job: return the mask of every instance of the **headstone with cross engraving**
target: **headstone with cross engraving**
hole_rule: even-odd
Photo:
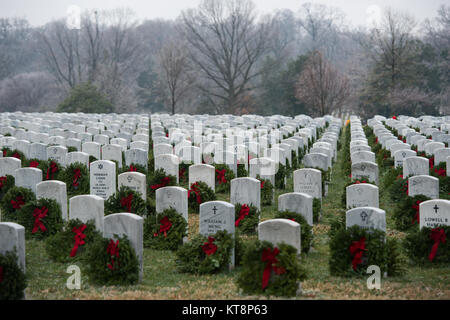
[[[443,225],[446,226],[450,226],[450,200],[437,199],[425,201],[419,204],[420,230],[422,227],[435,228]]]
[[[351,209],[346,212],[346,228],[357,225],[364,229],[375,230],[373,229],[380,230],[386,232],[386,215],[384,210],[378,208],[370,207],[361,207],[357,208]]]
[[[371,182],[373,182],[378,185],[378,176],[379,172],[378,169],[378,165],[373,162],[364,161],[360,162],[352,163],[351,170],[352,178],[355,179],[359,179],[364,177],[368,177]]]
[[[100,160],[90,163],[90,194],[99,196],[106,200],[112,195],[116,192],[116,166],[114,162],[107,160]]]

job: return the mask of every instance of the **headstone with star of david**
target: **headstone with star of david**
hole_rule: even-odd
[[[99,196],[105,200],[106,200],[112,195],[116,192],[116,165],[114,162],[107,160],[99,160],[91,163],[90,166],[90,194]]]

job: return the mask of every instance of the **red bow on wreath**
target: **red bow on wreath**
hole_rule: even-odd
[[[198,182],[195,182],[195,183],[191,185],[191,189],[188,190],[188,199],[190,198],[191,194],[191,193],[195,193],[196,197],[196,200],[198,204],[201,204],[201,199],[200,190],[196,187],[198,186]]]
[[[159,189],[159,188],[167,186],[170,182],[170,178],[168,177],[164,177],[163,179],[162,177],[162,182],[160,184],[152,185],[151,188],[153,190]]]
[[[2,176],[1,178],[0,176],[0,190],[3,188],[7,180],[7,177],[6,176]]]
[[[243,204],[245,205],[242,205],[239,213],[239,217],[235,222],[235,227],[238,227],[239,223],[249,214],[250,210],[249,206],[247,204]]]
[[[446,235],[444,229],[440,228],[433,228],[431,232],[430,237],[434,242],[433,246],[428,258],[431,262],[433,261],[437,251],[438,247],[440,243],[445,243],[446,241]]]
[[[272,269],[278,275],[282,274],[286,272],[285,268],[277,266],[275,265],[279,262],[276,257],[279,253],[280,252],[278,248],[274,248],[273,251],[271,248],[267,248],[263,250],[263,251],[261,259],[262,262],[266,262],[266,264],[265,268],[263,272],[262,283],[262,289],[264,290],[267,286],[269,282]]]
[[[50,172],[51,173],[51,177],[53,180],[53,175],[59,170],[55,162],[51,162],[49,168],[47,169],[46,180],[49,180],[50,176]]]
[[[353,242],[349,249],[352,255],[354,255],[352,262],[353,270],[356,271],[357,265],[362,263],[362,260],[363,252],[367,250],[365,247],[365,243],[366,239],[367,238],[363,237],[358,241],[353,241]]]
[[[15,200],[11,200],[11,204],[14,209],[19,210],[20,210],[23,205],[25,204],[24,200],[22,196],[17,196]]]
[[[203,252],[208,256],[213,254],[217,251],[217,247],[214,243],[215,239],[211,237],[208,237],[208,242],[205,242],[203,246],[202,247]]]
[[[179,171],[179,177],[183,179],[184,179],[185,173],[186,172],[185,168],[181,168]]]
[[[432,157],[429,159],[429,163],[430,169],[433,169],[434,167],[434,157]]]
[[[83,224],[79,227],[74,227],[72,230],[75,234],[74,238],[75,242],[70,254],[70,257],[74,257],[76,255],[78,248],[80,245],[84,245],[85,243],[84,239],[86,238],[86,235],[84,234],[83,233],[87,226],[84,224]]]
[[[111,270],[115,270],[114,269],[115,258],[119,259],[119,240],[117,240],[115,244],[111,238],[107,248],[107,252],[111,257],[111,263],[106,266]]]
[[[220,170],[216,169],[217,177],[218,182],[219,180],[219,184],[223,184],[228,182],[227,181],[225,177],[226,169]]]
[[[421,202],[422,201],[417,200],[415,204],[413,204],[412,208],[416,210],[416,213],[412,221],[412,223],[413,225],[416,221],[418,225],[419,223],[420,225],[420,206],[419,206]]]
[[[47,216],[48,210],[44,205],[42,208],[35,208],[33,214],[34,219],[35,217],[34,226],[32,232],[33,234],[37,232],[39,228],[43,232],[45,232],[47,230],[41,220]]]
[[[6,157],[7,151],[8,150],[3,150],[3,157]]]
[[[159,233],[155,233],[154,236],[158,236],[158,234],[164,233],[164,237],[167,237],[167,232],[171,229],[172,225],[172,223],[167,216],[164,216],[160,221],[160,228]]]
[[[434,169],[434,172],[437,173],[438,176],[444,176],[445,178],[446,174],[446,170],[442,168],[438,169]]]
[[[262,180],[260,186],[261,189],[265,188],[264,187],[264,180]]]
[[[78,168],[74,170],[73,182],[72,184],[74,187],[78,187],[79,185],[78,179],[81,177],[81,170]]]
[[[354,184],[368,183],[366,182],[368,181],[363,180],[365,181],[361,181],[357,180],[357,182],[356,180]]]
[[[136,168],[132,165],[131,164],[128,171],[131,172],[136,172],[137,170],[137,168]]]
[[[17,153],[15,153],[11,156],[18,159],[22,159],[20,157],[20,154],[16,152]]]
[[[133,194],[129,194],[127,197],[123,197],[121,200],[120,205],[124,208],[126,208],[127,212],[130,212],[131,214],[131,209],[133,197]]]
[[[378,144],[378,136],[375,141],[376,144]]]
[[[39,163],[36,161],[32,161],[29,163],[29,167],[31,167],[35,168],[39,166]]]

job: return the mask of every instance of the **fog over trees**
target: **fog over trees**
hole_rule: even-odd
[[[302,113],[319,116],[329,113],[351,110],[363,117],[399,114],[419,116],[424,114],[437,115],[450,113],[450,6],[441,6],[433,19],[420,21],[404,13],[385,7],[382,19],[371,28],[361,27],[350,28],[348,19],[341,9],[313,3],[303,4],[296,10],[285,9],[262,15],[258,14],[254,3],[249,0],[202,0],[198,7],[182,11],[177,19],[169,20],[158,19],[138,21],[134,12],[126,8],[104,11],[86,11],[81,13],[79,30],[72,28],[64,18],[50,22],[40,27],[31,27],[26,18],[0,17],[0,111],[70,111],[70,106],[59,107],[70,96],[83,95],[83,90],[94,90],[111,104],[114,112],[222,113],[233,114],[255,113],[265,115],[273,114],[294,115]],[[98,112],[94,106],[87,111]]]

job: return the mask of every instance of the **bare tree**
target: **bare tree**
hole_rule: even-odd
[[[305,67],[300,76],[296,86],[296,97],[300,100],[307,104],[312,113],[321,116],[328,114],[338,108],[340,112],[342,107],[350,95],[350,88],[348,79],[342,75],[325,60],[320,52],[315,51],[310,57]]]
[[[200,71],[202,78],[198,86],[206,95],[210,103],[219,108],[223,104],[226,113],[234,113],[235,107],[239,104],[241,96],[247,91],[252,90],[251,81],[261,73],[255,68],[256,64],[266,51],[266,31],[269,27],[267,22],[256,22],[254,4],[247,0],[203,0],[197,9],[191,9],[183,12],[181,16],[181,31],[190,46],[190,58]]]

